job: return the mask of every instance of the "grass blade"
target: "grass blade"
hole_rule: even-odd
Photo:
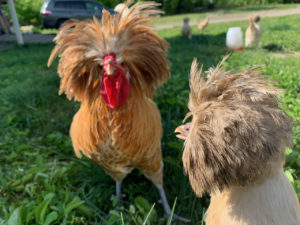
[[[123,216],[122,212],[120,213],[121,219],[121,224],[124,225],[125,225],[124,222]]]
[[[143,225],[146,225],[146,223],[154,208],[155,204],[156,203],[154,203],[151,208],[145,219],[145,222],[144,220]]]
[[[170,216],[168,220],[168,221],[167,225],[171,225],[172,220],[174,213],[175,208],[177,200],[177,199],[176,197],[172,208],[172,210]]]

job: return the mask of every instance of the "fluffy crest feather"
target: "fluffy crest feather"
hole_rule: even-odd
[[[198,69],[197,61],[193,60],[190,74],[190,95],[189,108],[193,117],[189,133],[186,139],[183,160],[185,170],[189,175],[191,185],[197,195],[201,195],[205,192],[213,193],[235,185],[242,186],[261,182],[283,166],[284,162],[284,151],[286,147],[292,145],[292,121],[283,110],[278,107],[281,103],[279,97],[281,90],[268,85],[273,83],[265,76],[259,74],[259,66],[250,67],[239,73],[224,72],[220,63],[215,69],[210,71],[206,81],[202,73],[202,69]]]
[[[143,92],[148,96],[152,96],[156,87],[162,83],[169,75],[169,66],[166,57],[167,53],[168,43],[155,34],[152,29],[148,24],[150,19],[164,12],[156,8],[161,4],[154,2],[138,2],[130,7],[133,1],[128,0],[117,15],[112,15],[104,9],[101,21],[95,18],[92,20],[82,21],[70,20],[60,29],[58,34],[55,39],[56,45],[52,52],[48,61],[48,67],[52,62],[56,56],[60,57],[58,72],[61,78],[60,93],[65,92],[69,99],[74,98],[80,101],[87,99],[92,102],[99,94],[97,91],[99,84],[102,70],[103,56],[112,52],[116,54],[118,63],[123,63],[128,67],[131,77],[131,84],[136,91]]]

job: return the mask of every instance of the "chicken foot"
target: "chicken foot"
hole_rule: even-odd
[[[170,216],[172,211],[167,200],[165,192],[163,187],[158,187],[158,189],[161,199],[165,214],[165,218],[166,216],[167,220]],[[122,204],[122,193],[121,189],[122,183],[116,181],[116,195],[118,199],[119,203],[117,208],[119,208]],[[172,221],[176,220],[184,222],[190,222],[190,220],[183,217],[181,217],[175,214],[173,214]]]
[[[158,189],[161,199],[162,203],[165,213],[165,217],[168,219],[170,217],[172,209],[171,211],[171,209],[167,200],[164,189],[163,187],[158,187]],[[190,220],[186,218],[178,216],[179,215],[173,214],[172,221],[176,220],[184,222],[190,222]]]

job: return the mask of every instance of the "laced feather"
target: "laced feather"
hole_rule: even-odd
[[[102,73],[102,57],[106,54],[113,52],[117,55],[117,62],[124,62],[129,69],[132,83],[133,89],[150,97],[152,97],[157,86],[159,85],[169,77],[169,65],[166,58],[168,43],[159,37],[148,24],[151,18],[158,16],[163,12],[157,8],[160,4],[153,2],[139,2],[130,7],[133,1],[128,0],[119,14],[111,16],[108,11],[104,10],[101,21],[95,18],[91,20],[84,21],[70,20],[60,29],[58,34],[55,39],[56,45],[51,54],[48,61],[48,67],[58,55],[60,58],[58,72],[61,78],[60,93],[65,92],[68,98],[80,101],[87,100],[91,102],[98,97],[97,85],[100,81],[100,76]]]
[[[268,86],[274,82],[259,73],[259,66],[250,67],[240,73],[224,72],[221,64],[209,73],[207,81],[203,76],[202,69],[198,69],[197,61],[194,59],[190,74],[190,95],[189,106],[193,119],[189,134],[186,140],[183,156],[183,162],[185,170],[189,175],[190,182],[197,195],[201,195],[205,192],[213,193],[235,185],[243,186],[253,183],[261,182],[273,172],[283,168],[284,154],[285,147],[292,145],[292,121],[278,105],[281,105],[280,96],[281,90],[275,87]]]

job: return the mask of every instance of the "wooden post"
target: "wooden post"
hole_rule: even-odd
[[[11,16],[13,21],[13,26],[14,30],[17,40],[17,41],[19,45],[23,45],[24,43],[24,41],[21,33],[19,24],[15,9],[13,0],[7,0],[10,11]]]
[[[3,12],[3,10],[1,0],[0,3],[0,24],[2,28],[3,28],[5,33],[10,33],[10,29],[8,28],[10,28],[9,23]]]

